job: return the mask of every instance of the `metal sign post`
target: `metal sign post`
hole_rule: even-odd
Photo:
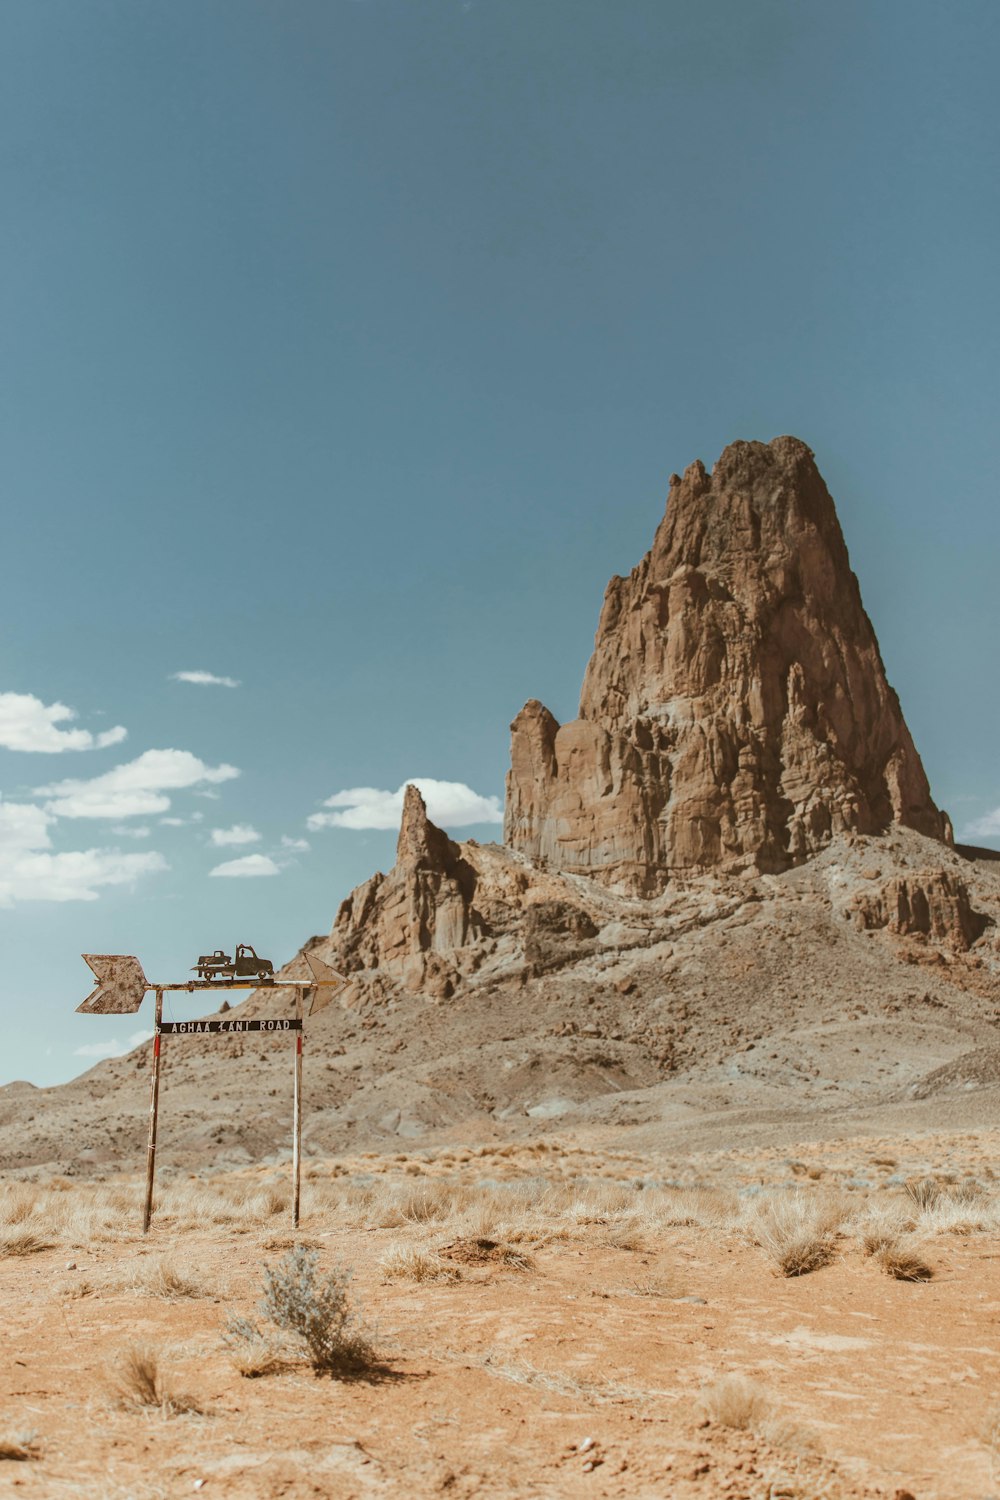
[[[161,1041],[160,1035],[163,995],[162,989],[156,989],[155,1022],[151,1074],[149,1127],[148,1134],[145,1199],[144,1203],[143,1234],[148,1233],[152,1212],[154,1174],[157,1131]]]
[[[299,1030],[296,1036],[293,1094],[293,1226],[298,1228],[300,1215],[301,1130],[301,1098],[302,1074],[303,1032]],[[297,992],[296,997],[297,1017],[301,1026],[302,999],[301,992]]]
[[[273,978],[269,960],[260,960],[249,945],[238,946],[236,965],[221,951],[199,961],[198,974],[218,972],[235,975],[222,979],[206,977],[177,984],[153,985],[147,981],[137,958],[125,955],[83,955],[99,982],[77,1011],[94,1014],[136,1013],[147,990],[154,990],[156,998],[150,1086],[150,1103],[143,1224],[143,1234],[148,1233],[152,1218],[162,1045],[163,1036],[294,1032],[295,1038],[293,1085],[293,1225],[298,1228],[300,1216],[304,994],[311,991],[310,1015],[325,1007],[345,979],[311,952],[304,955],[312,976],[308,981]],[[232,989],[263,989],[292,989],[295,993],[295,1018],[217,1018],[184,1022],[162,1021],[163,992]],[[257,971],[252,979],[247,971]]]

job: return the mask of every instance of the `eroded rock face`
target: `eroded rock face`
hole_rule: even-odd
[[[853,903],[860,926],[867,929],[885,928],[900,936],[923,936],[961,952],[969,949],[985,930],[988,918],[973,909],[966,884],[947,870],[931,870],[888,880],[878,891],[858,895]]]
[[[752,868],[774,873],[810,857],[838,831],[879,832],[895,822],[950,842],[950,825],[931,799],[928,782],[884,668],[830,497],[807,446],[784,436],[769,443],[737,442],[724,451],[710,476],[699,461],[672,482],[666,513],[650,551],[628,578],[614,577],[608,587],[576,721],[560,726],[546,707],[532,699],[514,721],[505,815],[504,842],[550,869],[590,875],[623,892],[654,895],[676,874]]]
[[[445,997],[452,992],[455,976],[454,964],[441,956],[475,943],[483,936],[484,924],[474,905],[477,875],[459,846],[429,820],[420,790],[411,785],[406,788],[395,866],[388,876],[378,873],[351,893],[338,910],[331,937],[337,961],[346,971],[384,968],[408,986]]]

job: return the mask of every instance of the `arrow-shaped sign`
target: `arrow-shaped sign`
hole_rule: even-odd
[[[344,977],[309,950],[303,956],[318,987],[314,989],[309,1014],[313,1015],[330,1003],[336,991],[346,982]]]
[[[148,984],[140,962],[136,957],[127,955],[103,955],[83,954],[84,958],[98,980],[97,986],[77,1008],[78,1013],[129,1014],[139,1011]]]

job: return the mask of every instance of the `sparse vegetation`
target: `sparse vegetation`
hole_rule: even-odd
[[[418,1246],[398,1245],[391,1248],[380,1262],[382,1273],[389,1281],[408,1280],[420,1283],[454,1283],[463,1280],[462,1271],[456,1264],[447,1262],[439,1256],[425,1251]]]
[[[815,1437],[809,1429],[781,1415],[772,1396],[755,1380],[741,1374],[727,1374],[702,1392],[700,1404],[709,1421],[738,1430],[751,1432],[773,1446],[801,1452],[815,1451],[818,1445]]]
[[[276,1267],[264,1267],[264,1294],[259,1306],[260,1314],[306,1356],[316,1372],[347,1379],[373,1370],[379,1365],[368,1334],[361,1323],[348,1295],[349,1273],[342,1268],[322,1278],[317,1273],[317,1254],[299,1245],[287,1253]],[[240,1317],[229,1320],[226,1331],[226,1344],[247,1362],[267,1361],[266,1368],[278,1368],[285,1352],[284,1346],[252,1320]]]
[[[130,1267],[123,1284],[128,1290],[172,1300],[213,1296],[212,1290],[200,1277],[178,1270],[174,1264],[164,1257],[146,1262],[137,1262]]]
[[[0,1257],[14,1257],[30,1255],[51,1248],[51,1242],[25,1225],[14,1225],[7,1227],[0,1227]]]
[[[763,1203],[755,1202],[748,1216],[747,1227],[751,1239],[763,1249],[784,1276],[793,1277],[807,1274],[829,1264],[835,1253],[834,1235],[844,1215],[841,1205],[795,1195],[781,1197],[770,1195]]]
[[[905,1238],[887,1241],[876,1253],[875,1257],[882,1270],[895,1279],[908,1282],[923,1282],[931,1279],[934,1273],[926,1258],[926,1253],[920,1245]]]
[[[201,1412],[202,1408],[194,1396],[174,1389],[163,1374],[158,1351],[148,1342],[136,1341],[122,1348],[109,1375],[109,1384],[118,1405],[128,1410],[157,1408],[165,1415]]]

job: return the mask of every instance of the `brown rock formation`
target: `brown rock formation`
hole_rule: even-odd
[[[587,874],[618,890],[649,895],[663,889],[672,874],[721,868],[778,871],[813,855],[838,831],[878,832],[895,822],[950,842],[950,826],[936,807],[862,603],[833,503],[806,445],[783,436],[768,444],[738,441],[725,450],[710,476],[699,460],[672,482],[667,509],[650,551],[628,578],[614,577],[608,587],[576,721],[560,726],[543,704],[530,700],[513,723],[504,842],[550,869]]]
[[[340,906],[331,936],[338,963],[346,970],[386,968],[406,985],[445,997],[453,991],[454,967],[439,956],[478,941],[484,925],[473,904],[477,875],[460,848],[429,820],[420,790],[410,784],[406,789],[395,865],[389,876],[377,873],[354,891]]]
[[[860,927],[867,929],[886,928],[897,935],[908,936],[921,935],[960,951],[967,951],[985,930],[988,918],[973,909],[966,883],[943,868],[890,879],[877,892],[858,894],[853,903]]]

